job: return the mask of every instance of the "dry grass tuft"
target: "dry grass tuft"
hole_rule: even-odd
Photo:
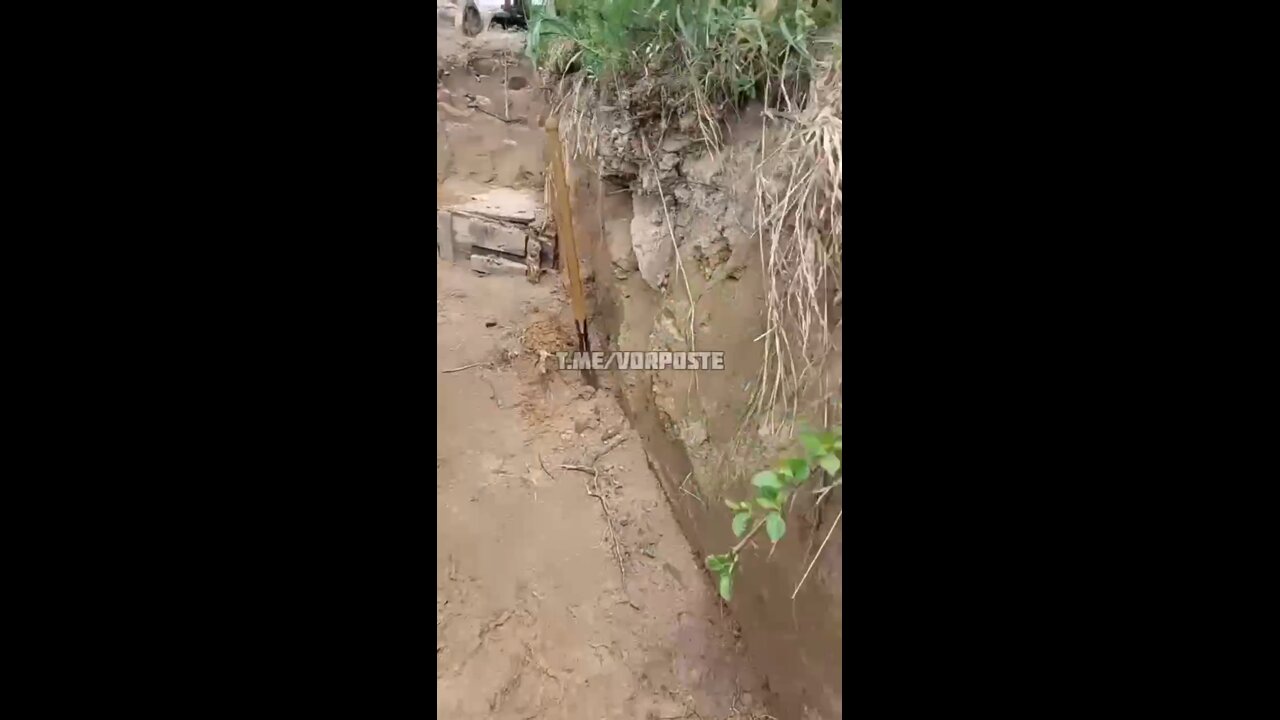
[[[542,318],[530,323],[523,331],[520,336],[520,344],[528,352],[535,354],[543,352],[554,354],[561,351],[573,351],[576,346],[576,340],[573,334],[561,323],[554,318]]]
[[[756,178],[755,220],[761,239],[760,253],[765,273],[767,316],[763,365],[751,412],[771,429],[794,422],[800,400],[812,381],[821,377],[825,359],[834,345],[834,335],[840,324],[840,302],[842,294],[842,65],[838,52],[820,62],[803,103],[784,96],[782,111],[767,111]]]

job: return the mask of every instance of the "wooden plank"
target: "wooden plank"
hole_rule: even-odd
[[[525,227],[495,222],[479,218],[457,215],[454,221],[454,234],[456,242],[500,252],[519,257],[524,257],[526,252],[526,234]]]
[[[527,225],[535,219],[539,206],[537,194],[511,188],[494,188],[472,196],[469,200],[446,208],[453,211],[475,215],[500,221]]]
[[[563,150],[558,128],[558,119],[553,115],[547,119],[545,126],[551,158],[552,185],[554,200],[553,209],[560,242],[560,253],[563,258],[569,281],[572,310],[581,330],[586,328],[587,312],[584,289],[580,273],[579,257],[574,233],[569,191],[566,175]]]

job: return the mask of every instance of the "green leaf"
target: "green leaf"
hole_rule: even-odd
[[[720,576],[719,591],[722,598],[727,602],[731,601],[733,585],[733,575],[727,573]]]
[[[789,473],[798,483],[808,479],[810,472],[810,465],[806,460],[800,459],[790,459],[785,462],[789,469]]]
[[[752,479],[752,484],[760,488],[771,487],[775,489],[782,487],[782,483],[773,471],[763,471],[756,474]]]
[[[732,524],[733,531],[736,537],[742,537],[747,528],[747,524],[751,518],[751,512],[743,512],[735,515]]]
[[[841,464],[840,460],[833,454],[827,454],[822,457],[819,462],[823,469],[833,476],[840,470]]]
[[[727,563],[724,556],[716,555],[707,556],[706,563],[709,570],[718,574],[722,573],[727,566]]]
[[[782,516],[777,512],[773,512],[768,515],[766,522],[766,530],[768,535],[773,543],[777,543],[784,535],[786,530],[786,523]]]
[[[824,449],[820,440],[816,436],[806,433],[800,435],[800,440],[806,452],[810,456],[822,455]]]
[[[837,438],[833,444],[835,449],[838,450],[842,450],[842,440],[843,439]]]
[[[756,501],[759,506],[768,510],[777,510],[781,509],[775,498],[763,497],[757,497]]]
[[[737,510],[741,504],[737,501],[733,501],[726,498],[724,501],[727,506],[732,510]]]

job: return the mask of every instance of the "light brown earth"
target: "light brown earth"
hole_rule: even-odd
[[[769,717],[763,710],[768,690],[747,661],[740,633],[676,522],[638,438],[608,388],[592,389],[578,374],[559,371],[554,358],[540,355],[572,346],[571,318],[559,278],[553,273],[535,285],[522,278],[474,275],[463,265],[437,260],[436,358],[437,408],[436,612],[437,714],[454,720],[633,720],[689,718],[754,720]],[[451,119],[444,139],[453,159],[438,175],[438,202],[447,203],[486,187],[541,187],[543,161],[536,97],[517,105],[524,121],[514,125],[477,113]],[[444,87],[484,96],[503,113],[501,83],[466,76],[454,65]],[[482,36],[466,43],[473,62],[491,51]],[[501,50],[520,36],[502,33]],[[591,473],[567,467],[595,467]]]
[[[481,277],[440,260],[437,269],[437,709],[440,717],[514,719],[762,718],[760,680],[747,664],[736,629],[680,531],[636,437],[609,392],[592,390],[577,374],[560,372],[552,360],[541,373],[535,349],[563,347],[569,340],[565,304],[553,282],[531,285],[521,278]],[[600,475],[567,469],[565,465],[587,466],[609,447],[594,464]],[[494,364],[448,373],[442,371],[491,360]]]

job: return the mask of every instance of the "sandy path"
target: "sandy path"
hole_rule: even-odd
[[[535,286],[520,278],[480,277],[459,266],[437,261],[437,683],[439,716],[455,719],[576,720],[671,718],[761,718],[759,680],[746,663],[736,630],[678,528],[640,444],[610,393],[591,389],[575,374],[538,370],[535,354],[521,348],[521,335],[540,345],[569,323],[555,274]],[[586,463],[611,444],[614,448],[598,460],[598,487],[615,525],[617,547],[599,500],[586,492],[593,476],[560,466]],[[496,364],[445,374],[442,370],[490,360]],[[625,581],[616,558],[621,550]]]

